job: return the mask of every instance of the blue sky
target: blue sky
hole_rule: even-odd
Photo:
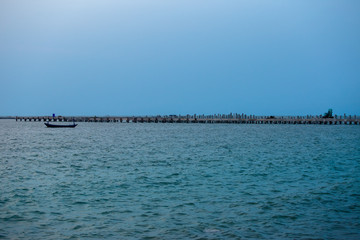
[[[238,113],[276,115],[293,115],[322,114],[332,107],[337,114],[360,114],[360,1],[288,0],[177,0],[173,1],[157,0],[97,0],[28,1],[22,0],[1,0],[0,5],[0,115],[49,115],[53,113],[60,115],[129,115]]]

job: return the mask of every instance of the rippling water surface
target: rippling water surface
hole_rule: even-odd
[[[17,122],[13,120],[0,120],[0,238],[11,239],[259,239],[360,239],[360,126],[278,125],[254,125],[130,123],[81,123],[74,129],[48,129],[40,122]]]

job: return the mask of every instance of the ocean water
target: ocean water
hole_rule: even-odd
[[[13,120],[0,120],[0,239],[360,239],[360,126],[282,125],[186,124],[138,123],[81,123],[74,129],[49,129],[39,122],[17,122]]]

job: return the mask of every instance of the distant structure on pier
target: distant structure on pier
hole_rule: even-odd
[[[323,118],[333,118],[332,111],[332,109],[329,109],[327,113],[324,114]]]

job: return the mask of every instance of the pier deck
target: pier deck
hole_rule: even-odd
[[[360,125],[360,116],[343,116],[331,118],[323,118],[320,116],[295,116],[297,117],[289,116],[280,117],[266,116],[257,116],[251,115],[249,116],[243,115],[231,116],[228,115],[224,116],[215,116],[217,115],[205,116],[190,115],[184,116],[176,116],[174,115],[168,116],[111,116],[99,117],[95,116],[91,117],[87,116],[59,116],[55,117],[47,116],[17,116],[15,121],[26,121],[61,122],[107,122],[130,123],[188,123],[229,124],[313,124],[336,125]]]

